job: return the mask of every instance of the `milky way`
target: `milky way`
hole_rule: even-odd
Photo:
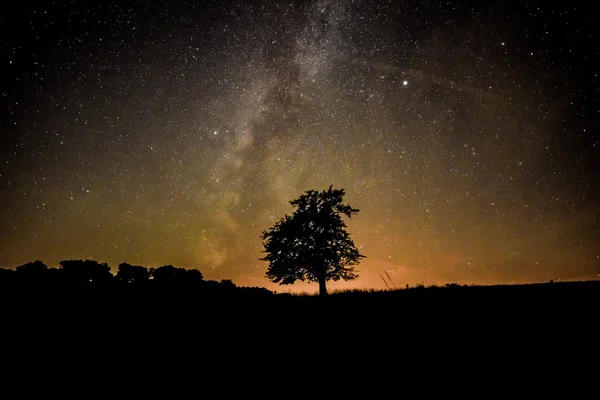
[[[385,287],[380,275],[387,272],[397,286],[454,282],[494,283],[596,278],[600,272],[598,180],[598,53],[593,32],[596,21],[589,9],[530,2],[525,6],[496,1],[480,6],[444,2],[319,0],[314,2],[288,1],[201,2],[65,3],[19,8],[2,18],[2,109],[0,152],[0,267],[13,267],[38,259],[53,267],[65,259],[89,258],[109,263],[114,270],[120,262],[149,266],[171,265],[200,269],[208,279],[231,279],[239,285],[268,286],[259,235],[292,209],[288,202],[308,189],[345,188],[348,202],[361,212],[347,224],[355,243],[367,257],[359,267],[361,277],[353,282],[335,284],[331,287]]]

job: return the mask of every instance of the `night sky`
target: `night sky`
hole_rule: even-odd
[[[0,150],[0,267],[11,268],[38,259],[53,267],[65,259],[92,259],[109,263],[114,272],[121,262],[152,267],[168,264],[202,271],[206,279],[232,279],[236,284],[288,291],[266,281],[260,234],[293,209],[289,202],[308,189],[345,188],[346,201],[361,212],[347,224],[355,244],[366,257],[359,266],[359,280],[329,285],[333,288],[386,288],[379,274],[388,273],[397,287],[410,284],[546,282],[550,280],[597,279],[600,273],[600,134],[600,60],[594,2],[513,2],[359,1],[113,1],[12,2],[1,13]],[[292,285],[291,290],[317,290],[314,285]]]

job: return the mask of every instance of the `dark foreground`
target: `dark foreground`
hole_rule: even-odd
[[[135,387],[134,373],[142,371],[146,380],[162,379],[155,372],[179,374],[181,370],[192,374],[187,383],[213,384],[206,376],[256,375],[265,380],[266,368],[275,369],[288,380],[276,381],[290,390],[304,374],[324,373],[342,374],[345,389],[351,389],[355,378],[375,372],[391,374],[391,381],[409,385],[404,374],[410,373],[424,378],[437,369],[439,374],[456,373],[470,386],[480,382],[464,369],[490,377],[489,368],[530,379],[530,375],[545,368],[556,372],[582,368],[589,372],[597,371],[599,327],[600,281],[589,281],[507,286],[456,286],[432,288],[416,288],[384,292],[344,292],[325,297],[278,295],[261,290],[206,291],[158,288],[50,288],[4,287],[1,293],[1,347],[4,365],[20,371],[53,371],[62,376],[65,368],[92,380],[83,387],[104,387],[124,379]],[[589,363],[595,370],[583,368]],[[552,384],[546,376],[544,384]]]
[[[3,287],[0,298],[5,318],[32,322],[46,320],[50,323],[74,324],[93,321],[109,326],[123,326],[170,321],[175,326],[189,322],[199,325],[209,325],[214,321],[244,321],[249,324],[275,324],[292,321],[327,324],[342,323],[368,323],[375,327],[387,324],[406,325],[418,321],[425,323],[460,321],[467,324],[491,320],[516,321],[524,318],[530,321],[539,318],[561,320],[567,318],[596,319],[600,303],[600,281],[585,281],[518,285],[472,286],[447,285],[442,287],[419,287],[390,291],[349,291],[330,294],[325,297],[304,295],[276,294],[261,288],[234,287],[223,289],[115,286],[105,287],[71,287],[19,286]]]

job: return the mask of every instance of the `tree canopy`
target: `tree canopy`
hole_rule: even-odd
[[[60,261],[59,268],[51,268],[39,260],[20,265],[13,269],[0,268],[0,294],[5,294],[9,290],[19,294],[32,289],[38,294],[47,290],[51,293],[69,294],[72,289],[82,294],[81,289],[92,291],[89,293],[100,294],[104,289],[112,295],[141,296],[163,293],[172,298],[189,295],[219,298],[223,296],[262,298],[274,294],[266,288],[238,286],[231,280],[225,278],[220,281],[205,280],[202,272],[197,269],[179,268],[169,264],[154,268],[124,263],[119,264],[118,272],[114,276],[108,264],[91,259],[83,260],[72,259]]]
[[[266,277],[273,282],[281,284],[292,284],[297,280],[319,283],[319,294],[327,295],[326,281],[351,280],[359,276],[354,268],[365,256],[359,253],[348,233],[342,215],[350,217],[360,211],[343,202],[344,189],[334,189],[332,185],[326,190],[321,191],[311,190],[307,191],[298,198],[289,203],[296,208],[291,216],[286,215],[267,231],[263,231],[262,235],[265,257],[259,259],[269,262]]]
[[[113,277],[110,271],[110,268],[107,263],[101,263],[95,260],[83,260],[64,260],[59,263],[61,267],[60,271],[66,279],[74,282],[85,283],[89,282],[94,283],[106,282],[110,281]]]

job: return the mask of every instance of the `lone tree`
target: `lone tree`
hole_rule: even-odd
[[[353,266],[366,256],[360,254],[346,230],[346,226],[341,214],[349,217],[360,211],[342,202],[345,193],[344,189],[333,189],[331,185],[328,190],[320,191],[308,190],[297,199],[290,202],[296,209],[291,216],[286,215],[267,231],[263,231],[262,236],[266,256],[259,259],[270,263],[265,277],[273,282],[281,284],[293,284],[296,280],[314,282],[319,282],[319,295],[327,295],[326,281],[350,280],[355,279],[358,275]]]

